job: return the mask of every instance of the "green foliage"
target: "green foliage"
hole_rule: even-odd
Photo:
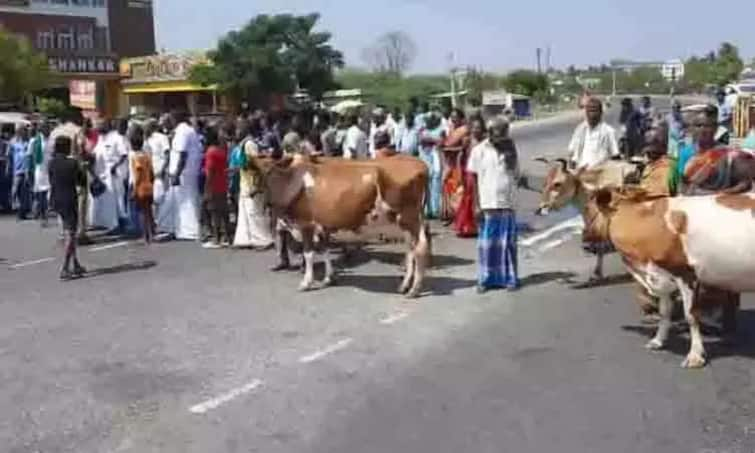
[[[406,108],[411,97],[426,98],[431,95],[450,90],[450,82],[448,76],[438,75],[417,75],[405,77],[399,77],[383,73],[377,73],[351,69],[347,69],[336,74],[336,80],[343,89],[361,88],[370,101],[379,104],[383,104],[391,108],[399,107]]]
[[[538,95],[542,96],[547,93],[550,85],[547,76],[530,70],[517,70],[508,74],[504,81],[504,86],[509,92],[534,97]]]
[[[50,79],[47,57],[35,51],[29,42],[24,38],[8,32],[0,27],[0,95],[7,100],[19,100],[32,92],[45,87]]]
[[[256,16],[241,30],[230,32],[219,41],[217,48],[209,53],[211,64],[195,66],[190,73],[190,78],[193,82],[205,85],[218,84],[225,90],[247,99],[252,92],[280,93],[291,92],[298,87],[309,90],[316,97],[326,90],[333,87],[333,70],[343,66],[343,55],[329,44],[331,33],[314,31],[319,18],[318,14],[299,16],[282,14]]]
[[[726,42],[719,47],[718,52],[710,52],[704,57],[693,57],[688,60],[685,65],[685,75],[683,81],[685,88],[699,91],[703,90],[709,85],[723,85],[739,79],[741,73],[744,68],[744,63],[741,58],[737,47],[730,43]]]
[[[70,107],[63,102],[57,99],[53,98],[37,98],[37,108],[39,112],[45,115],[57,118],[61,118],[66,116],[66,114],[70,111]]]

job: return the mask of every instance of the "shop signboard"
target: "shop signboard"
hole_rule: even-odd
[[[142,83],[149,82],[182,81],[188,79],[190,71],[193,66],[207,62],[206,58],[201,56],[189,55],[157,55],[151,56],[126,59],[121,62],[121,76],[126,77],[125,83]]]
[[[118,65],[115,57],[92,57],[88,56],[84,57],[56,57],[52,56],[48,58],[48,63],[52,72],[66,74],[75,74],[80,73],[93,74],[116,75],[118,72]]]

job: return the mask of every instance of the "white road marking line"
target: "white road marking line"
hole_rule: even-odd
[[[525,247],[529,247],[540,241],[548,238],[555,233],[564,230],[574,229],[575,230],[582,229],[584,225],[583,220],[581,216],[576,216],[557,224],[550,228],[542,232],[524,239],[519,243]]]
[[[11,266],[9,267],[12,269],[17,269],[25,267],[43,263],[50,262],[55,260],[56,259],[52,257],[49,257],[45,258],[29,261],[18,263]]]
[[[550,249],[558,247],[570,241],[573,237],[573,235],[571,236],[567,236],[547,243],[538,249],[539,252],[544,252]]]
[[[251,382],[241,387],[239,387],[219,396],[206,401],[191,407],[189,411],[195,414],[203,414],[224,404],[238,397],[248,393],[260,387],[263,383],[260,379],[256,379]]]
[[[93,252],[103,251],[106,250],[121,247],[127,246],[129,243],[125,241],[121,242],[119,242],[102,246],[90,248],[89,247],[88,251]]]
[[[299,359],[299,363],[310,363],[318,360],[332,353],[336,352],[345,348],[353,341],[351,338],[346,338],[335,343],[311,354],[304,356]]]
[[[409,312],[400,312],[395,314],[394,314],[380,320],[379,323],[385,325],[390,325],[395,323],[409,316]]]

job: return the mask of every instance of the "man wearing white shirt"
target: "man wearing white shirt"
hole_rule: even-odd
[[[346,133],[343,145],[343,157],[346,159],[365,159],[368,155],[368,143],[366,134],[361,129],[359,126],[359,117],[355,114],[351,114],[348,119],[348,123],[349,127]]]
[[[128,150],[125,146],[124,141],[118,133],[112,130],[109,121],[101,120],[98,127],[99,138],[94,149],[95,159],[94,171],[97,176],[106,186],[106,192],[95,198],[91,206],[91,225],[105,228],[112,233],[117,232],[126,218],[124,177],[126,171],[120,168],[125,166],[128,156]]]
[[[170,152],[168,173],[170,185],[168,197],[173,220],[173,233],[176,239],[187,240],[199,240],[200,226],[199,220],[200,210],[199,175],[203,153],[202,146],[198,135],[188,122],[188,117],[184,112],[173,113],[173,119],[177,125],[175,129]]]
[[[158,122],[153,120],[146,125],[146,135],[147,139],[145,147],[151,157],[155,179],[153,185],[153,201],[155,208],[155,216],[158,232],[172,231],[170,216],[165,215],[165,210],[162,209],[169,185],[167,179],[168,160],[170,149],[170,141],[167,135],[161,131]],[[168,122],[165,117],[163,123]]]
[[[602,102],[596,98],[591,98],[586,102],[585,112],[586,119],[576,129],[569,145],[572,166],[577,169],[592,169],[615,157],[620,155],[614,128],[602,121],[603,109]]]

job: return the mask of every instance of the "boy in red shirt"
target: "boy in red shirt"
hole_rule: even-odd
[[[207,129],[205,138],[208,148],[205,155],[205,172],[206,176],[204,194],[206,204],[210,213],[212,229],[214,239],[203,244],[203,248],[214,249],[229,246],[232,234],[230,224],[228,211],[227,186],[227,149],[220,141],[218,132],[215,126]],[[225,242],[221,237],[221,225],[225,236]]]

